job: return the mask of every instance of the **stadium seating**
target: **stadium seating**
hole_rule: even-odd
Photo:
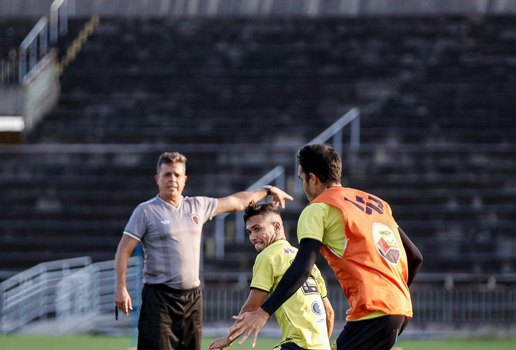
[[[516,266],[515,214],[516,126],[514,119],[516,83],[513,78],[516,28],[513,18],[489,17],[481,18],[424,18],[216,19],[153,20],[101,18],[100,26],[62,76],[62,98],[56,109],[25,139],[28,145],[40,145],[40,152],[3,151],[0,175],[2,221],[0,267],[10,271],[20,270],[42,261],[88,254],[96,261],[112,258],[124,224],[136,204],[156,194],[152,176],[159,152],[175,147],[189,156],[187,193],[219,196],[243,189],[277,164],[283,164],[289,172],[289,190],[293,182],[295,150],[318,134],[353,106],[361,109],[361,149],[344,151],[344,185],[369,190],[390,202],[399,224],[410,234],[425,256],[424,271],[515,272]],[[247,242],[229,246],[223,262],[211,255],[207,238],[205,261],[207,273],[222,269],[247,271],[254,260],[253,249]],[[301,198],[284,213],[291,241],[295,241],[295,222],[304,202]],[[206,225],[207,237],[212,237],[213,224]]]

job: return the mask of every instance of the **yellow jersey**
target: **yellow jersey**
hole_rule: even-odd
[[[318,268],[314,266],[311,276],[307,280],[274,314],[282,332],[282,339],[280,344],[291,342],[304,349],[330,349],[326,320],[326,315],[322,299],[327,296],[326,286]],[[265,291],[271,294],[275,289],[297,253],[297,248],[293,247],[285,240],[278,240],[270,245],[257,255],[253,269],[253,276],[250,287]]]

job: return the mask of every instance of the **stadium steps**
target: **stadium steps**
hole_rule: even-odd
[[[514,272],[515,265],[506,252],[514,248],[514,148],[515,133],[513,91],[514,24],[510,18],[492,17],[481,18],[434,18],[404,18],[252,20],[240,19],[150,20],[106,18],[62,77],[63,92],[59,106],[27,138],[27,142],[37,145],[50,142],[71,148],[77,143],[108,146],[114,144],[205,144],[233,145],[234,150],[215,146],[212,152],[190,153],[187,194],[225,195],[246,187],[273,166],[282,163],[289,173],[289,186],[292,182],[295,149],[319,133],[352,106],[361,107],[361,148],[358,152],[344,151],[344,184],[374,192],[390,203],[400,224],[428,256],[423,267],[424,271],[491,271],[489,255],[493,256],[493,265]],[[105,249],[92,252],[112,258],[121,229],[136,204],[154,195],[156,190],[152,177],[158,152],[98,154],[94,152],[70,156],[54,153],[18,154],[2,159],[2,191],[8,193],[0,203],[8,225],[0,233],[5,238],[38,233],[15,227],[20,216],[54,232],[65,232],[69,221],[77,222],[77,237],[106,236]],[[206,254],[208,265],[227,270],[250,268],[255,253],[249,243],[235,244],[227,240],[228,259],[221,262]],[[295,240],[295,222],[305,202],[301,199],[284,212],[291,241]],[[207,224],[205,248],[210,248],[214,224]],[[98,220],[112,221],[105,225],[87,222],[98,213]],[[111,206],[114,211],[110,220],[105,216]],[[19,244],[13,251],[22,256]],[[50,254],[51,248],[43,247],[44,254]],[[61,228],[47,222],[62,222]],[[91,232],[100,225],[104,230]]]
[[[302,55],[304,50],[310,52],[309,45],[283,47],[283,43],[265,42],[255,50],[261,51],[265,45],[271,45],[266,54],[257,55],[253,50],[240,65],[222,64],[214,67],[212,61],[224,61],[227,50],[221,48],[228,39],[225,31],[228,26],[237,32],[237,24],[215,21],[216,26],[205,33],[192,36],[187,32],[193,26],[200,31],[206,31],[205,23],[178,22],[170,23],[142,23],[138,21],[102,20],[95,35],[84,48],[79,59],[70,66],[62,82],[65,95],[62,101],[66,109],[67,94],[82,93],[102,93],[109,97],[108,102],[91,104],[84,113],[75,113],[74,119],[56,118],[65,128],[54,127],[52,114],[35,134],[28,137],[28,142],[73,142],[103,142],[120,143],[167,141],[161,134],[179,142],[188,142],[182,123],[190,121],[185,128],[190,132],[193,127],[199,135],[194,142],[224,142],[228,143],[247,142],[280,142],[294,138],[294,142],[301,143],[308,138],[307,132],[310,128],[294,128],[298,119],[313,120],[321,125],[328,125],[360,100],[354,88],[349,88],[349,76],[318,70],[295,69],[300,62],[289,62],[288,57],[294,57],[296,50]],[[267,138],[271,133],[257,132],[247,135],[250,131],[247,125],[248,118],[260,118],[277,136]],[[156,109],[157,104],[150,102],[148,94],[154,94],[156,100],[175,101],[174,105]],[[281,63],[272,69],[268,57],[272,51]],[[113,123],[117,115],[129,115],[126,125]],[[121,35],[123,42],[106,49],[104,45],[112,40],[119,40]],[[140,37],[125,31],[137,29]],[[320,53],[326,52],[327,47],[314,49]],[[225,30],[216,32],[218,23]],[[119,96],[111,96],[114,88]],[[107,132],[98,133],[99,126]],[[139,130],[145,137],[135,135]],[[103,40],[93,40],[101,35]],[[206,38],[218,35],[217,39]],[[299,105],[292,110],[290,105]],[[337,63],[339,58],[331,58]],[[342,107],[342,101],[348,104]]]

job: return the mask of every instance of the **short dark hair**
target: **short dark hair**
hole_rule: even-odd
[[[246,209],[245,210],[243,218],[246,223],[248,219],[254,216],[259,215],[267,215],[265,214],[273,213],[277,215],[280,215],[278,208],[275,205],[271,203],[266,203],[258,204],[254,202],[250,202]]]
[[[163,164],[171,164],[176,162],[183,163],[185,167],[185,172],[186,170],[186,166],[187,158],[182,154],[178,152],[163,152],[159,157],[157,164],[157,174],[161,173],[160,172],[160,166]]]
[[[330,181],[341,181],[342,171],[342,163],[339,155],[334,148],[326,144],[308,144],[300,149],[297,156],[299,163],[305,174],[312,173],[319,178],[319,180],[323,183]]]

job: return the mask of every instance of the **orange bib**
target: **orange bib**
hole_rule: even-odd
[[[349,188],[330,188],[312,201],[324,203],[341,209],[343,216],[346,238],[347,239],[343,258],[337,255],[325,246],[321,246],[321,252],[335,273],[351,307],[347,312],[347,320],[351,321],[360,319],[376,311],[380,311],[390,315],[401,315],[412,318],[412,306],[410,294],[407,284],[408,271],[406,254],[401,241],[397,226],[388,203],[368,193]]]

